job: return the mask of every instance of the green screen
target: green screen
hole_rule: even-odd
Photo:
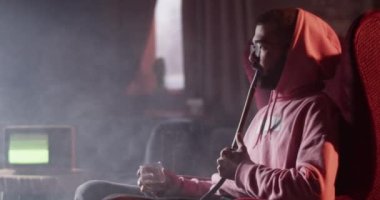
[[[8,158],[8,162],[11,164],[45,164],[49,163],[48,135],[41,133],[14,133],[10,135],[9,141]]]

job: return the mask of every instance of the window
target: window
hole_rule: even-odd
[[[166,89],[173,90],[180,90],[184,88],[184,81],[183,58],[183,52],[182,29],[182,15],[181,10],[182,0],[158,0],[157,3],[155,12],[156,36],[156,58],[163,58],[165,64],[164,85]]]

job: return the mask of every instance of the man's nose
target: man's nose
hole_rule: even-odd
[[[250,52],[248,59],[250,63],[254,65],[259,64],[260,57],[258,56],[253,52],[251,54]]]
[[[253,53],[251,53],[253,52],[249,53],[248,59],[251,64],[254,62],[253,57]]]

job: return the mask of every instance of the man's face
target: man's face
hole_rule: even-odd
[[[268,89],[275,89],[279,80],[281,76],[282,70],[285,64],[287,52],[287,41],[286,41],[278,36],[273,25],[260,25],[260,24],[256,26],[254,38],[253,36],[252,40],[252,44],[251,44],[249,60],[254,68],[259,69],[261,73],[259,84],[260,87]]]

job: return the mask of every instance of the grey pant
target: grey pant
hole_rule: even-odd
[[[111,182],[105,181],[94,180],[83,183],[76,189],[74,200],[102,200],[107,197],[112,195],[119,194],[125,194],[132,197],[146,197],[140,190],[137,185],[130,185]],[[209,200],[231,200],[231,198],[224,197],[213,195]],[[186,200],[194,200],[194,198],[178,197],[173,197],[169,198],[158,198],[161,199],[180,200],[178,199]]]
[[[143,193],[141,193],[139,188],[137,186],[117,183],[105,181],[96,180],[92,180],[84,183],[79,186],[76,190],[74,200],[101,200],[108,196],[116,194],[126,194],[130,196],[145,197]]]

